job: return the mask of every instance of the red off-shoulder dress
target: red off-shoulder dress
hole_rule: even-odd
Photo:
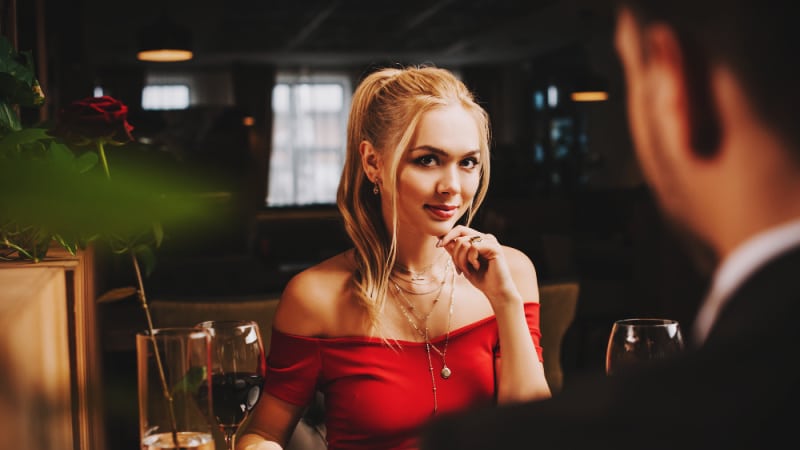
[[[425,344],[420,342],[398,341],[399,345],[390,346],[380,338],[360,337],[316,338],[292,335],[273,329],[264,388],[271,395],[297,405],[307,405],[318,389],[324,394],[328,450],[358,449],[373,450],[415,449],[418,428],[433,416],[434,404],[431,377]],[[438,414],[480,405],[492,404],[495,400],[495,358],[500,350],[495,316],[490,316],[450,332],[445,361],[453,374],[446,380],[440,376],[443,362],[440,353],[430,350],[437,391]],[[525,315],[540,362],[542,358],[539,323],[539,303],[525,303]],[[444,348],[445,335],[431,341],[440,351]]]

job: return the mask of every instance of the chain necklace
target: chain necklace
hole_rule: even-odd
[[[410,295],[414,295],[419,296],[424,295],[428,295],[437,291],[440,288],[435,285],[429,290],[420,292],[407,289],[399,285],[397,281],[408,282],[414,284],[407,280],[403,280],[402,278],[396,277],[394,274],[389,277],[397,289],[399,289],[406,293]]]
[[[431,378],[433,397],[433,410],[432,414],[436,414],[438,410],[438,401],[436,380],[432,363],[431,348],[438,353],[442,359],[442,368],[439,375],[446,380],[452,375],[451,369],[447,366],[446,359],[446,355],[449,342],[449,337],[454,306],[455,292],[455,271],[453,269],[451,279],[451,287],[447,327],[443,349],[439,350],[430,340],[428,321],[431,311],[425,317],[424,325],[424,330],[420,329],[415,321],[404,308],[400,305],[401,312],[409,323],[424,339],[429,371]],[[408,299],[403,296],[404,300],[408,303]],[[398,293],[402,296],[402,292],[398,289]]]
[[[400,286],[394,278],[391,278],[392,283],[397,291],[398,297],[402,299],[406,304],[409,312],[420,322],[425,323],[436,305],[438,303],[446,281],[447,273],[451,266],[451,260],[448,260],[445,266],[445,270],[442,276],[439,286],[427,292],[422,293],[412,292],[409,291]],[[436,292],[435,298],[432,303],[431,309],[421,319],[416,313],[416,307],[406,296],[404,292],[415,295],[422,295],[429,294]],[[420,328],[414,327],[418,330]]]
[[[427,340],[426,333],[422,328],[427,329],[427,322],[435,307],[438,303],[446,281],[447,271],[451,266],[451,260],[448,260],[437,294],[432,303],[431,309],[422,317],[420,317],[415,313],[416,308],[414,304],[405,296],[402,289],[397,283],[393,281],[394,286],[397,291],[397,297],[402,299],[405,303],[406,307],[400,306],[401,311],[408,322],[423,339]],[[433,345],[433,349],[442,356],[442,352]],[[421,329],[418,323],[422,323],[424,325]]]
[[[432,274],[427,274],[445,253],[442,253],[436,260],[419,271],[415,271],[402,264],[395,262],[393,270],[410,276],[409,280],[400,279],[409,283],[418,285],[422,284],[426,284]]]

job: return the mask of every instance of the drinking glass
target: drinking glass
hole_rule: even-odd
[[[235,437],[237,431],[261,397],[261,391],[266,370],[265,355],[259,328],[257,322],[241,320],[229,321],[204,321],[197,326],[207,330],[211,336],[211,391],[213,416],[224,436],[227,450],[233,450],[235,446]]]
[[[614,321],[608,341],[606,355],[606,375],[614,375],[626,370],[643,365],[650,361],[667,358],[684,350],[684,344],[679,322],[671,319],[651,318],[631,318]]]
[[[137,333],[136,339],[140,435],[142,450],[174,449],[214,450],[213,425],[208,418],[212,398],[200,392],[203,388],[207,392],[210,381],[208,377],[211,368],[210,351],[211,336],[206,330],[194,328],[164,328],[153,330],[152,334],[148,331]]]

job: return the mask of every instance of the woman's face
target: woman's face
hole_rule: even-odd
[[[445,234],[468,209],[479,187],[481,157],[479,128],[473,116],[460,105],[435,108],[422,116],[414,139],[400,159],[397,175],[398,236],[431,236],[438,237]],[[384,201],[383,212],[387,224],[391,224],[391,205]]]

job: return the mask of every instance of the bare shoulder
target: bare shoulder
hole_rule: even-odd
[[[529,302],[531,301],[538,302],[539,297],[538,292],[538,281],[535,266],[529,257],[523,252],[513,247],[503,246],[504,254],[513,278],[521,294],[524,301]]]
[[[517,270],[535,270],[531,259],[523,252],[516,248],[504,245],[502,245],[502,248],[507,261],[512,271]]]
[[[346,251],[306,269],[292,277],[282,292],[275,318],[275,327],[285,333],[307,336],[317,336],[324,335],[336,318],[340,303],[350,296],[354,267],[351,251]]]

